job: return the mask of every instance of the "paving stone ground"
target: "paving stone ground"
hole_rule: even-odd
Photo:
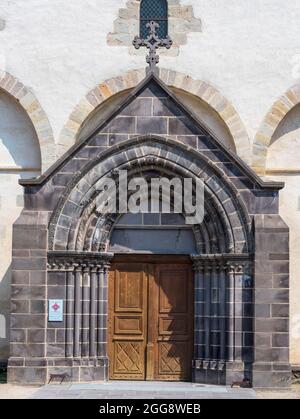
[[[41,387],[23,386],[14,386],[7,384],[0,385],[0,399],[96,399],[100,400],[115,399],[198,399],[205,399],[300,399],[300,385],[294,386],[288,391],[255,391],[251,389],[243,389],[214,386],[207,386],[188,383],[134,382],[111,382],[113,383],[78,384],[49,385]]]
[[[0,387],[0,399],[27,399],[29,398],[35,393],[39,390],[39,387],[25,386],[16,386],[8,384],[1,384]]]
[[[189,383],[133,382],[110,382],[112,383],[93,384],[53,385],[43,387],[31,396],[32,399],[49,398],[66,399],[64,398],[79,399],[256,399],[256,393],[251,389],[233,389],[225,387],[211,386],[205,386]]]
[[[300,399],[300,384],[296,384],[291,387],[291,389],[284,391],[270,391],[266,390],[257,392],[257,398],[260,399]]]

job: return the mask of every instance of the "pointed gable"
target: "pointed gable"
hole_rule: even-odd
[[[142,86],[136,94],[130,96],[130,100],[126,103],[123,106],[110,122],[103,124],[96,135],[100,135],[107,134],[109,147],[119,142],[131,138],[131,136],[150,135],[171,136],[175,138],[182,136],[206,135],[205,131],[191,122],[187,114],[180,107],[158,83],[155,79],[150,79],[146,84]]]
[[[186,107],[177,97],[154,73],[150,73],[111,113],[98,123],[97,127],[72,147],[57,163],[38,179],[20,181],[24,185],[36,185],[43,184],[48,178],[53,178],[53,184],[63,187],[67,185],[76,174],[83,172],[91,161],[100,158],[102,154],[132,138],[142,136],[156,136],[177,141],[197,151],[214,165],[218,166],[228,177],[242,179],[250,185],[275,190],[283,187],[282,183],[263,182],[241,159],[226,148],[194,114],[192,110]]]

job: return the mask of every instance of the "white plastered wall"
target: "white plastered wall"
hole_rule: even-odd
[[[56,141],[64,124],[76,105],[87,92],[103,81],[123,74],[128,70],[144,67],[145,57],[129,55],[128,47],[107,45],[107,34],[113,30],[113,23],[118,17],[119,9],[126,7],[127,0],[75,0],[67,2],[63,0],[2,0],[0,6],[0,17],[6,21],[5,29],[0,32],[0,53],[5,55],[7,71],[19,78],[27,86],[31,87],[40,101],[50,121]],[[277,97],[295,83],[292,60],[299,52],[299,40],[300,2],[296,0],[229,0],[225,2],[221,0],[181,0],[181,5],[192,5],[196,17],[202,20],[202,32],[188,33],[188,43],[180,47],[180,54],[176,57],[161,57],[161,66],[187,74],[198,80],[207,81],[218,89],[234,106],[245,124],[250,137],[253,138],[264,116]]]

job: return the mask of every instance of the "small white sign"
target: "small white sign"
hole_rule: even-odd
[[[49,316],[49,322],[62,322],[63,320],[63,300],[49,300],[49,310],[48,308]]]

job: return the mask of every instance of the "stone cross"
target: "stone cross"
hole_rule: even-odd
[[[149,28],[149,34],[147,38],[143,39],[137,36],[134,39],[133,44],[136,49],[138,49],[141,47],[145,47],[150,50],[148,56],[147,54],[146,60],[149,65],[151,71],[155,71],[156,66],[159,62],[159,55],[156,53],[158,48],[163,47],[170,49],[173,43],[170,37],[168,36],[164,39],[159,38],[156,33],[156,31],[159,27],[158,23],[154,21],[151,21],[147,23],[146,27]]]

